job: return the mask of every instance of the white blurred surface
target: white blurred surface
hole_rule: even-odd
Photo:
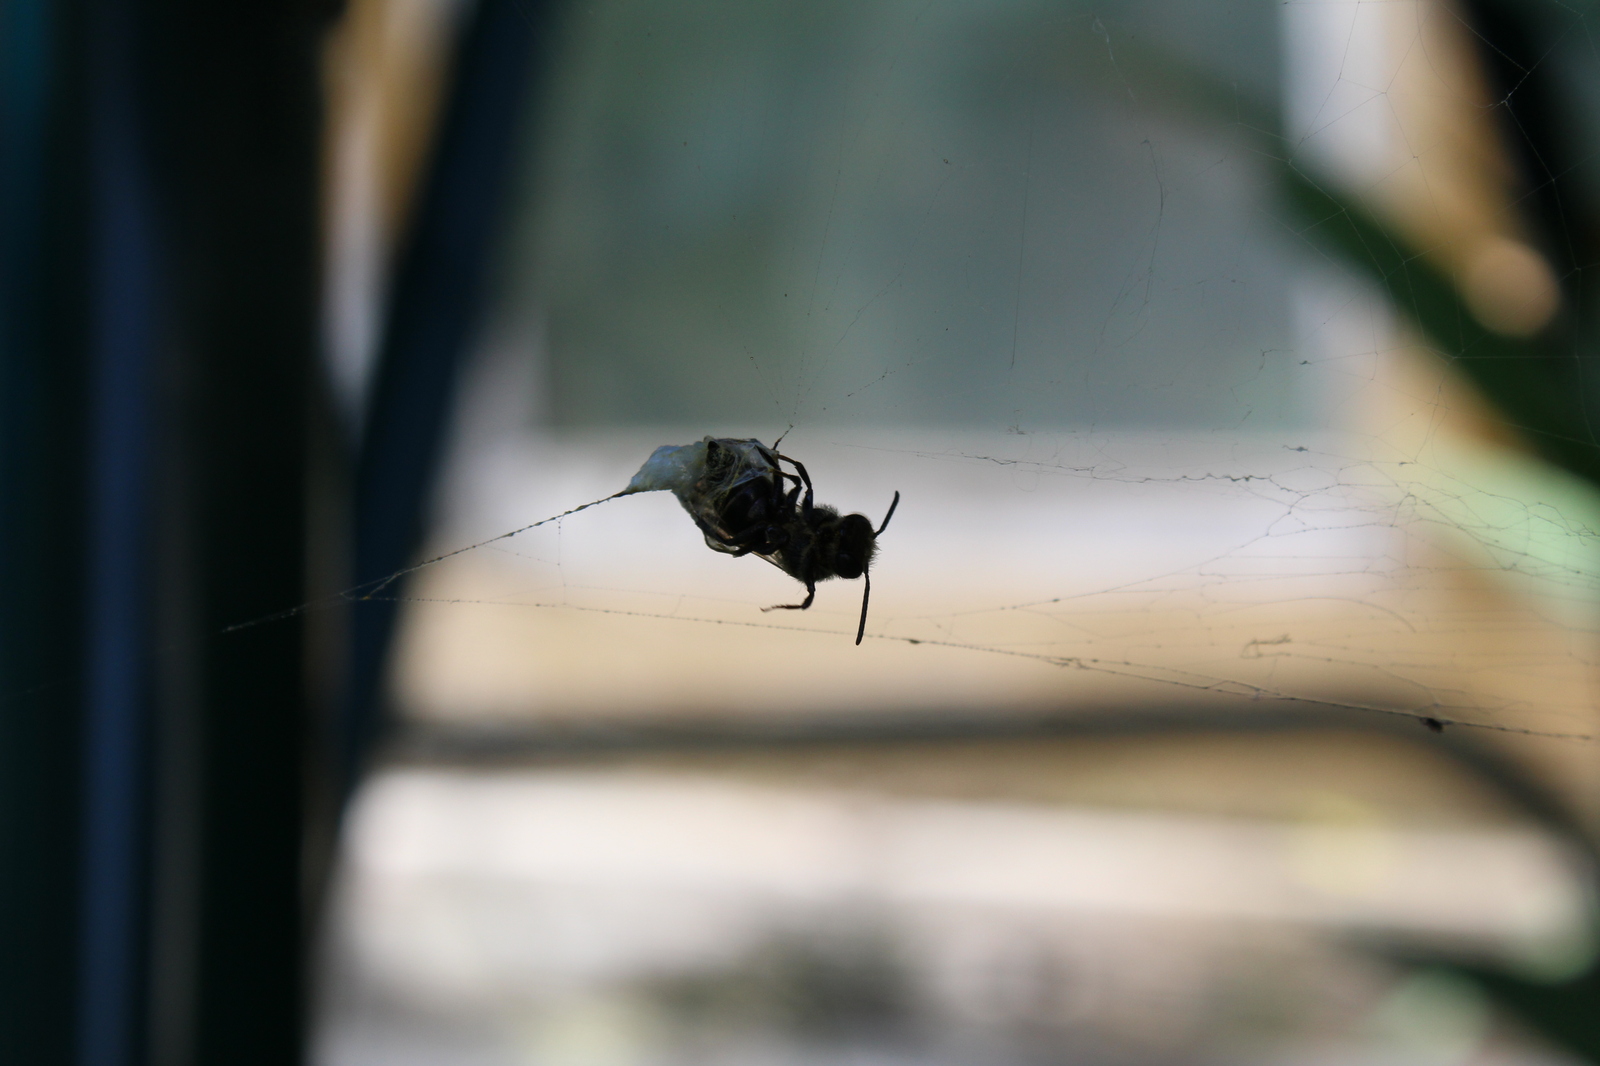
[[[779,787],[664,770],[576,768],[518,772],[387,771],[365,790],[354,811],[336,915],[343,982],[440,1039],[454,1028],[513,1062],[698,1062],[688,1046],[777,1040],[791,1049],[705,1061],[833,1061],[841,1041],[877,1041],[899,1053],[988,1033],[990,1058],[931,1052],[904,1062],[1010,1061],[1032,1026],[1066,1049],[1094,1039],[1157,1057],[1244,1037],[1275,997],[1289,996],[1283,1039],[1324,1040],[1367,1013],[1403,1035],[1423,1027],[1423,1061],[1443,1043],[1476,1055],[1488,1033],[1483,1006],[1445,988],[1445,1009],[1467,1011],[1461,1024],[1426,1030],[1437,994],[1415,991],[1314,943],[1374,935],[1545,966],[1582,962],[1588,903],[1572,860],[1531,828],[1430,830],[1390,823],[1353,803],[1278,822],[1011,803],[911,800],[858,791]],[[828,995],[828,985],[783,984],[816,969],[835,983],[866,966],[885,1005],[862,1029],[808,1035],[763,996]],[[362,1062],[361,1011],[347,1005],[324,1034],[329,1065]],[[695,996],[733,998],[696,1023]],[[579,1040],[579,1050],[550,1051],[561,1040]],[[394,1020],[373,1033],[405,1031]],[[1211,1001],[1224,988],[1234,1005]]]

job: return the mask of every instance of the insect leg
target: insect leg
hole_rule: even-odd
[[[719,551],[728,551],[732,549],[740,549],[742,546],[738,539],[730,537],[718,531],[703,520],[697,515],[691,514],[691,517],[706,539],[709,546]],[[750,548],[743,548],[738,554],[746,554]]]
[[[801,487],[797,480],[795,487],[784,497],[779,509],[779,513],[790,512],[794,510]]]
[[[740,551],[734,553],[736,557],[754,551],[767,552],[781,547],[788,543],[789,537],[787,531],[781,527],[763,522],[753,525],[745,530],[718,539],[731,546],[740,546]]]
[[[807,581],[807,595],[802,603],[798,604],[784,605],[775,605],[761,609],[765,611],[780,609],[785,609],[806,610],[811,606],[814,599],[815,591],[815,583]]]
[[[806,489],[802,511],[805,517],[809,518],[812,512],[814,492],[812,484],[807,471],[803,464],[787,456],[775,453],[777,458],[788,462],[795,468],[803,482]]]
[[[786,460],[793,463],[788,457],[780,455],[775,450],[757,445],[761,456],[775,474],[779,487],[785,481],[793,482],[798,489],[802,481],[794,474],[787,473],[782,470],[780,460]]]

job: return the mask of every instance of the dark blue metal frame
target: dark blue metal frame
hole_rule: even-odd
[[[310,940],[335,810],[314,797],[348,795],[384,718],[382,680],[395,604],[372,601],[354,611],[347,689],[337,723],[314,723],[303,617],[229,632],[229,626],[306,600],[312,492],[330,490],[312,471],[350,460],[313,452],[339,438],[314,432],[317,398],[318,43],[332,9],[316,0],[274,5],[219,5],[200,0],[0,0],[0,449],[0,992],[0,1060],[83,1066],[291,1063],[302,1057]],[[460,363],[473,343],[518,137],[535,43],[553,5],[481,0],[466,25],[437,150],[403,254],[353,495],[354,582],[402,568],[420,547]]]
[[[505,203],[532,75],[557,4],[527,0],[479,0],[463,34],[454,63],[455,76],[432,164],[398,267],[357,470],[355,494],[355,576],[358,583],[378,580],[414,562],[423,540],[431,498],[454,402],[459,368],[476,340],[492,258],[500,243]],[[353,786],[388,717],[383,681],[399,605],[391,598],[359,602],[353,614],[350,690],[341,732],[340,771],[347,790]]]

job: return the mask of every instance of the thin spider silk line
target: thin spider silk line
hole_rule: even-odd
[[[1337,709],[1411,719],[1424,724],[1431,721],[1444,725],[1517,735],[1592,743],[1600,740],[1596,734],[1544,730],[1454,718],[1436,707],[1413,710],[1340,699],[1304,697],[1239,680],[1211,677],[1194,671],[1091,656],[1061,656],[959,641],[867,633],[866,639],[917,646],[924,645],[1028,660],[1067,669],[1075,669],[1167,685],[1197,692],[1222,692],[1258,700]],[[513,607],[544,610],[567,610],[598,614],[831,636],[849,635],[849,631],[813,627],[580,605],[562,602],[521,601],[412,596],[382,597],[386,602]]]
[[[1207,693],[1229,693],[1247,698],[1395,716],[1504,733],[1586,742],[1600,739],[1588,732],[1540,729],[1458,717],[1444,709],[1452,705],[1442,702],[1425,703],[1408,709],[1374,703],[1293,693],[1255,682],[1124,659],[1020,650],[976,642],[928,637],[873,635],[873,639],[913,645],[921,644],[1025,660]],[[552,602],[520,602],[479,599],[385,595],[401,578],[450,559],[511,540],[521,534],[630,493],[626,489],[516,528],[430,557],[379,578],[305,604],[227,627],[223,632],[232,632],[313,611],[365,600],[489,606],[516,606],[540,609],[557,608],[632,617],[834,635],[844,631]],[[904,452],[925,460],[963,461],[1008,466],[1027,464],[1036,470],[1135,483],[1193,484],[1201,482],[1262,485],[1294,498],[1306,492],[1277,482],[1282,473],[1179,473],[1166,476],[1141,476],[1129,470],[1102,470],[1099,465],[1018,460],[956,451],[936,452],[920,449],[880,449]],[[1178,576],[1178,572],[1144,578],[1124,586],[963,611],[957,615],[1036,608],[1117,591],[1163,591],[1150,582]],[[1387,464],[1353,456],[1323,455],[1356,466],[1372,468]],[[1216,564],[1232,554],[1231,549],[1210,560]],[[1458,516],[1452,527],[1468,532]],[[1310,452],[1310,448],[1288,448],[1295,452]],[[1485,530],[1494,529],[1494,522],[1485,522]]]
[[[451,550],[400,569],[381,578],[373,579],[333,594],[273,613],[224,627],[220,632],[227,634],[343,604],[381,599],[393,600],[393,597],[379,597],[378,594],[398,580],[410,574],[463,554],[512,538],[520,534],[631,493],[626,489],[560,513],[465,546]]]

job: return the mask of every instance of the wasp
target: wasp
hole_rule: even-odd
[[[865,580],[856,644],[863,640],[870,596],[869,568],[877,550],[877,542],[896,510],[900,496],[897,490],[883,521],[876,526],[859,512],[841,516],[835,508],[815,503],[813,485],[804,465],[755,439],[707,438],[693,445],[659,447],[623,492],[672,490],[713,549],[737,557],[754,554],[806,586],[804,601],[763,608],[805,610],[814,603],[816,584],[834,577]]]

